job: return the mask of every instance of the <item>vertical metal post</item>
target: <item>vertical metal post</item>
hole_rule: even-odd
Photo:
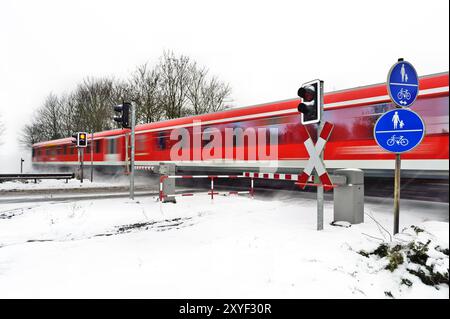
[[[399,231],[399,223],[400,203],[400,179],[401,163],[401,159],[400,154],[396,154],[395,167],[394,189],[394,234],[397,234]]]
[[[129,144],[129,140],[131,140],[131,133],[125,133],[125,171],[126,169],[125,173],[128,174],[130,173],[130,165],[131,165],[130,161],[129,152],[131,148]]]
[[[94,134],[95,133],[91,132],[91,150],[90,148],[91,164],[90,181],[93,182],[93,171],[94,169],[93,164],[94,148]]]
[[[80,155],[80,159],[81,175],[81,183],[83,183],[84,173],[83,160],[84,162],[84,148],[82,147],[79,148]]]
[[[21,158],[21,162],[20,171],[21,175],[23,172],[23,162],[24,162],[23,158]]]
[[[215,178],[211,177],[211,185],[210,189],[211,193],[211,198],[213,201],[214,197],[214,179]]]
[[[315,183],[320,184],[317,188],[317,230],[323,230],[324,210],[324,189],[321,183],[318,175],[316,170],[315,179]],[[320,111],[320,121],[317,127],[317,137],[316,144],[324,125],[323,117],[324,113],[323,110],[323,102],[324,104],[323,95],[324,92],[323,87],[323,81],[320,81],[319,89],[320,91],[321,100],[319,101],[320,105],[319,109]],[[322,162],[324,157],[324,148],[319,155]]]
[[[135,113],[136,105],[133,101],[131,104],[131,145],[130,174],[130,199],[134,199],[134,175],[135,167],[134,169],[135,153]]]

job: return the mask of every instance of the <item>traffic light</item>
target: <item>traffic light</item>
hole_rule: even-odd
[[[87,133],[83,132],[79,132],[78,135],[78,142],[77,146],[80,147],[87,147],[88,144]]]
[[[315,80],[306,83],[301,86],[298,91],[298,95],[301,99],[301,102],[298,106],[298,111],[302,114],[301,119],[301,124],[311,124],[320,122],[320,117],[322,105],[322,95],[323,81],[319,80]]]
[[[78,147],[87,147],[88,143],[87,133],[85,132],[77,132],[72,135],[73,139],[72,138],[72,143],[76,145]]]
[[[119,115],[114,116],[114,121],[121,123],[122,127],[125,128],[132,128],[130,127],[129,118],[129,113],[131,105],[132,104],[128,102],[124,102],[120,105],[118,105],[114,106],[114,111],[119,113]]]

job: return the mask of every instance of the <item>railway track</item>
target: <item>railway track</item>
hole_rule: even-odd
[[[105,187],[79,188],[24,189],[4,190],[0,190],[0,204],[4,203],[56,201],[72,200],[101,199],[127,197],[129,188],[128,185],[116,185]],[[401,199],[408,199],[433,202],[449,203],[449,189],[448,180],[424,180],[402,179],[401,192]],[[307,188],[305,192],[301,190],[291,182],[270,180],[255,180],[255,186],[256,196],[273,197],[277,197],[280,191],[288,191],[289,196],[307,196],[308,193],[315,194],[315,188]],[[369,197],[389,198],[393,198],[393,183],[391,179],[387,178],[367,178],[365,181],[365,195]],[[193,192],[204,191],[209,188],[209,181],[205,180],[197,180],[194,184],[192,180],[185,179],[177,181],[177,192]],[[231,180],[217,180],[214,187],[218,190],[241,190],[248,187],[248,181],[233,179]],[[137,185],[135,188],[135,193],[137,197],[158,195],[158,186],[156,181],[151,181],[146,185]],[[325,192],[326,198],[332,198],[332,192]]]

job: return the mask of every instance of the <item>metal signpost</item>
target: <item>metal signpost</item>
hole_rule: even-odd
[[[90,150],[91,162],[91,172],[90,172],[91,174],[90,179],[92,183],[93,181],[93,162],[94,146],[94,134],[95,133],[91,132],[91,144],[90,142],[91,146]]]
[[[80,164],[80,168],[81,172],[80,182],[83,183],[84,173],[84,164],[83,166],[84,158],[84,148],[79,147]]]
[[[135,159],[135,111],[136,107],[135,102],[131,103],[131,149],[130,172],[130,198],[134,200],[134,177],[135,169],[134,165]]]
[[[423,121],[418,114],[408,109],[402,109],[412,105],[416,99],[419,92],[419,81],[417,73],[412,65],[400,58],[397,63],[392,67],[388,74],[387,85],[390,98],[395,103],[398,108],[387,112],[380,117],[376,123],[374,129],[374,137],[379,146],[388,151],[396,154],[395,165],[394,190],[394,234],[399,233],[400,190],[400,182],[401,160],[400,154],[411,150],[421,142],[424,136],[425,130],[425,126]]]
[[[317,191],[317,199],[318,203],[317,210],[317,230],[323,230],[324,210],[324,190],[323,186],[318,186]],[[323,131],[324,123],[322,120],[323,118],[323,107],[324,103],[323,96],[323,82],[321,81],[319,86],[320,94],[320,102],[319,100],[320,105],[319,118],[320,122],[317,128],[317,140],[319,139],[322,129]],[[316,168],[316,176],[315,174],[316,183],[320,183],[320,177]],[[321,161],[323,162],[324,156],[324,147],[319,156]]]

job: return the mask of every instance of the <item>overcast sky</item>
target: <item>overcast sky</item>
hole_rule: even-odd
[[[155,63],[165,49],[174,50],[176,54],[185,54],[210,69],[210,73],[231,84],[233,105],[242,106],[295,97],[299,84],[317,78],[325,80],[325,91],[383,82],[391,65],[401,56],[412,63],[420,75],[449,71],[449,0],[332,1],[261,1],[228,0],[224,1],[170,1],[54,0],[0,0],[0,113],[7,132],[0,147],[0,171],[16,172],[19,168],[20,158],[30,152],[19,151],[17,137],[24,124],[30,121],[33,112],[50,92],[58,94],[71,91],[86,76],[112,76],[123,79],[138,65],[146,62]]]

